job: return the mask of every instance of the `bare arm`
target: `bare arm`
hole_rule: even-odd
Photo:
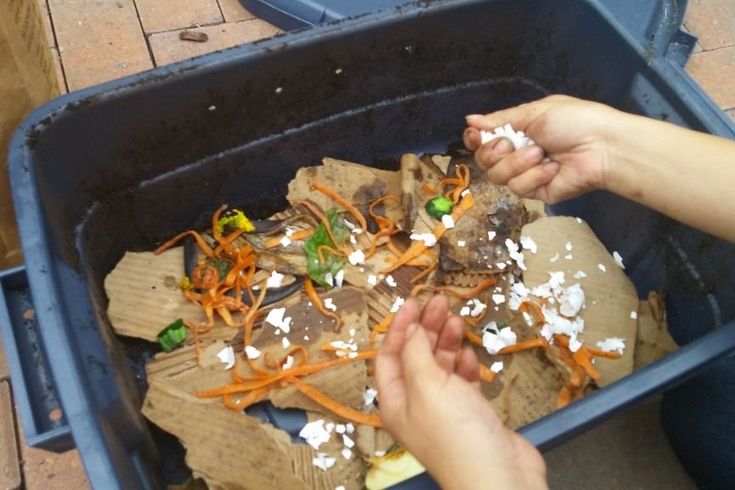
[[[475,152],[478,163],[486,168],[492,182],[506,184],[517,193],[555,203],[594,189],[606,189],[650,207],[687,224],[728,240],[735,241],[735,203],[730,198],[735,177],[735,142],[682,128],[674,125],[618,111],[603,105],[563,96],[552,96],[538,101],[483,116],[468,116],[464,143]],[[510,122],[516,130],[523,130],[543,148],[551,161],[543,164],[543,154],[530,146],[515,152],[498,139],[480,146],[480,129],[490,130]]]

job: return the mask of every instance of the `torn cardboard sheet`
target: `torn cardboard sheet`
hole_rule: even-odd
[[[652,290],[646,300],[641,301],[638,310],[638,325],[634,364],[636,370],[654,362],[677,349],[676,344],[669,332],[666,320],[666,312],[663,297],[658,293]]]
[[[330,158],[324,158],[321,166],[303,167],[299,169],[294,179],[289,183],[287,200],[291,203],[302,200],[310,200],[325,211],[336,206],[332,200],[319,192],[311,189],[311,182],[318,182],[331,188],[342,197],[350,201],[365,216],[369,216],[368,207],[375,200],[387,194],[400,195],[400,176],[398,172],[381,170],[358,164]],[[386,206],[384,213],[392,220],[397,223],[402,220],[402,210],[397,206]]]
[[[311,465],[318,452],[306,444],[293,444],[287,433],[246,414],[229,410],[220,404],[208,403],[170,385],[155,381],[150,386],[142,409],[144,416],[161,428],[179,438],[187,451],[186,462],[192,468],[194,477],[204,479],[210,488],[247,489],[294,489],[311,488],[331,490],[340,485],[353,489],[361,488],[365,465],[355,456],[348,460],[340,455],[337,447],[342,447],[339,441],[334,440],[321,446],[319,452],[324,452],[335,458],[335,465],[326,472]]]
[[[635,288],[623,270],[617,265],[612,257],[587,224],[572,217],[543,217],[525,226],[522,231],[522,236],[530,236],[538,246],[537,254],[524,250],[525,262],[528,270],[523,273],[524,282],[528,288],[548,282],[550,272],[563,271],[565,275],[565,286],[580,283],[585,297],[585,306],[579,314],[584,320],[584,332],[580,338],[585,346],[596,347],[597,342],[612,337],[625,338],[626,347],[621,358],[616,360],[597,358],[594,366],[603,374],[597,385],[605,386],[631,373],[633,368],[637,322],[630,314],[638,310],[638,300]]]
[[[105,279],[104,286],[109,301],[107,313],[113,330],[119,335],[134,337],[156,342],[158,333],[173,322],[180,319],[198,324],[207,320],[201,307],[187,300],[182,294],[180,281],[184,274],[184,258],[183,247],[174,247],[158,255],[151,252],[127,252],[114,269]],[[239,330],[225,326],[219,319],[215,319],[215,327],[210,331],[199,336],[200,340],[211,339],[232,339]],[[185,343],[189,344],[194,341],[193,336],[189,335]]]
[[[342,325],[339,331],[335,331],[335,322],[321,313],[305,296],[299,302],[285,309],[282,317],[291,319],[288,333],[281,332],[268,322],[264,322],[253,334],[252,345],[260,351],[262,358],[283,359],[294,344],[306,347],[311,363],[334,358],[334,354],[323,352],[322,347],[333,342],[343,342],[360,350],[369,348],[369,332],[367,324],[367,310],[364,293],[358,289],[346,287],[341,289],[332,291],[322,297],[324,302],[331,301],[342,321]],[[357,361],[329,369],[303,378],[305,382],[332,398],[359,411],[363,408],[363,392],[368,383],[367,367],[365,361]],[[300,408],[316,412],[325,412],[325,409],[304,395],[292,385],[270,391],[269,398],[275,406],[283,408]],[[240,373],[245,376],[254,375],[244,363],[240,368]]]
[[[201,347],[199,362],[197,364],[196,351],[194,346],[181,347],[169,353],[158,353],[153,360],[146,365],[146,375],[149,383],[158,382],[174,387],[184,392],[189,393],[216,388],[231,383],[232,379],[231,373],[216,355],[228,345],[223,341],[217,340]],[[221,400],[216,398],[210,398],[201,400],[221,404]]]

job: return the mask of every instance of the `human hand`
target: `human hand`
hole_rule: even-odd
[[[540,199],[551,204],[575,197],[593,189],[605,188],[615,131],[622,125],[622,113],[602,104],[560,95],[553,95],[543,99],[486,115],[471,115],[466,118],[468,127],[464,134],[464,143],[469,150],[474,151],[477,163],[487,171],[488,177],[495,184],[506,185],[519,196]],[[518,131],[523,131],[537,144],[513,151],[513,147],[507,139],[495,139],[481,146],[480,130],[490,131],[509,123]]]
[[[479,363],[472,348],[461,349],[464,332],[463,320],[455,315],[449,315],[449,303],[445,296],[434,296],[422,312],[415,298],[408,299],[396,315],[377,355],[375,373],[381,417],[385,428],[395,440],[413,454],[445,489],[487,487],[515,489],[546,488],[545,463],[537,450],[522,437],[506,428],[479,391]]]

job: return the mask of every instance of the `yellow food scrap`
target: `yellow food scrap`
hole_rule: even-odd
[[[255,230],[255,228],[251,221],[246,217],[244,213],[240,210],[235,209],[228,213],[217,221],[217,231],[223,234],[225,226],[235,229],[240,229],[246,232],[250,232]]]
[[[426,471],[419,461],[407,451],[399,449],[379,458],[371,458],[371,466],[366,475],[365,485],[368,490],[380,490],[388,488],[421,473]]]

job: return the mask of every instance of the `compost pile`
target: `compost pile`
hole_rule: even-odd
[[[210,488],[379,488],[421,471],[421,466],[382,430],[372,372],[374,357],[393,317],[407,297],[414,296],[423,304],[439,291],[449,297],[453,311],[465,320],[466,343],[474,348],[481,362],[482,392],[510,428],[518,428],[628,374],[674,348],[666,328],[661,298],[654,293],[641,303],[617,253],[611,255],[582,220],[572,217],[548,217],[538,205],[490,183],[469,155],[406,155],[397,172],[326,158],[321,165],[301,168],[288,187],[288,208],[267,220],[250,221],[246,210],[216,209],[209,230],[183,232],[151,252],[128,252],[105,280],[110,321],[117,334],[158,342],[163,350],[146,366],[148,389],[142,410],[145,418],[181,440],[193,475],[204,480]],[[282,409],[302,409],[308,421],[295,438],[250,413],[265,402]]]

